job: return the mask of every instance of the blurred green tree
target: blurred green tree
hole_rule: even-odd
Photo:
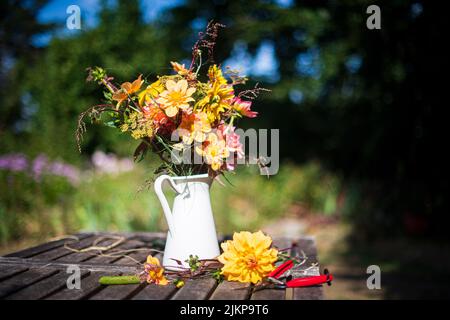
[[[20,1],[7,0],[1,2],[0,7],[0,100],[1,104],[0,121],[0,148],[5,151],[13,149],[17,140],[13,138],[15,135],[24,138],[21,131],[23,123],[21,121],[27,114],[27,110],[24,105],[23,101],[23,78],[29,66],[34,64],[42,53],[42,49],[35,45],[34,41],[34,37],[50,31],[54,28],[54,24],[45,24],[37,21],[37,15],[41,8],[44,7],[48,0]]]
[[[127,81],[141,73],[146,77],[153,77],[165,64],[166,51],[157,29],[152,25],[143,23],[138,0],[131,1],[118,1],[116,5],[108,6],[106,1],[102,1],[102,8],[99,15],[99,24],[94,28],[80,31],[71,37],[53,38],[38,64],[28,70],[23,90],[30,95],[30,101],[38,107],[30,122],[30,130],[33,134],[28,141],[28,152],[33,154],[43,152],[53,157],[60,157],[73,162],[79,162],[81,158],[77,151],[74,135],[79,114],[102,99],[101,92],[95,84],[88,84],[84,81],[87,75],[85,68],[97,65],[105,67],[116,79],[119,83]],[[133,143],[113,130],[91,126],[87,133],[83,147],[87,154],[100,146],[109,152],[112,148],[116,152],[129,155]]]

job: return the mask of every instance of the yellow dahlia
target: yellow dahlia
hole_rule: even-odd
[[[172,117],[176,116],[179,110],[189,110],[189,102],[194,101],[194,99],[190,96],[197,90],[192,87],[188,88],[188,82],[183,79],[176,82],[173,80],[167,80],[165,86],[166,86],[166,90],[162,92],[156,100],[157,103],[160,104],[161,108],[164,109],[167,116]]]
[[[272,271],[276,268],[274,264],[276,262],[278,251],[271,247],[272,241],[270,237],[266,236],[260,231],[253,233],[245,231],[238,233],[234,233],[233,239],[222,243],[221,246],[224,252],[217,258],[224,265],[221,272],[228,281],[237,281],[246,283],[250,282],[254,284],[258,283]]]

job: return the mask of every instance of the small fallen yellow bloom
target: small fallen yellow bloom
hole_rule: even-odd
[[[159,259],[150,255],[149,255],[146,262],[144,266],[144,271],[146,275],[146,279],[148,283],[154,283],[158,285],[167,285],[169,281],[165,278],[164,273],[164,269],[160,264]]]
[[[174,284],[175,284],[176,288],[180,288],[184,286],[185,284],[186,283],[182,280],[176,280]]]

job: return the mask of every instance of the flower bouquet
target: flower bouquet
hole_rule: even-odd
[[[244,90],[237,94],[235,90],[236,86],[245,84],[247,78],[240,76],[236,71],[229,69],[223,71],[219,65],[213,63],[213,50],[221,24],[210,22],[205,33],[200,33],[199,39],[193,47],[190,67],[172,61],[173,74],[159,76],[153,82],[139,75],[133,82],[124,82],[119,86],[113,83],[113,79],[100,67],[88,68],[89,74],[87,80],[96,82],[105,87],[104,95],[105,99],[104,103],[96,105],[80,114],[76,136],[79,148],[86,126],[83,119],[88,116],[93,120],[100,121],[109,126],[114,127],[136,139],[141,141],[134,154],[135,160],[141,159],[150,150],[157,154],[162,161],[162,165],[157,169],[156,173],[164,172],[173,176],[186,176],[206,173],[213,178],[225,172],[234,170],[237,159],[244,159],[244,152],[239,136],[235,131],[235,121],[241,117],[255,118],[258,113],[251,110],[252,101],[260,92],[269,90],[256,86],[249,90]],[[199,73],[208,64],[206,75]],[[108,117],[101,117],[104,113]]]
[[[175,269],[180,265],[174,261],[180,261],[183,267],[187,266],[186,259],[193,254],[202,259],[215,258],[220,254],[209,196],[209,189],[212,182],[225,172],[234,170],[238,161],[246,161],[240,135],[235,130],[235,120],[244,117],[253,118],[257,116],[257,112],[251,110],[252,101],[260,92],[269,90],[257,87],[236,93],[235,88],[246,83],[247,79],[231,69],[223,71],[220,66],[213,62],[213,51],[221,24],[210,22],[205,33],[201,33],[192,50],[192,59],[189,67],[172,61],[173,74],[159,76],[151,81],[139,75],[134,81],[116,85],[104,69],[99,67],[89,68],[88,80],[96,81],[105,88],[104,95],[105,99],[104,103],[96,105],[80,115],[76,137],[79,145],[86,127],[83,119],[87,116],[114,127],[140,141],[134,153],[135,160],[141,159],[149,151],[156,153],[163,162],[155,173],[163,173],[156,180],[154,184],[155,191],[161,203],[169,227],[163,265]],[[177,193],[172,210],[162,190],[163,184],[169,185]]]

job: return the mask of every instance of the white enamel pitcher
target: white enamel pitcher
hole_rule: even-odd
[[[160,201],[169,227],[163,260],[163,266],[169,270],[180,269],[180,265],[172,259],[176,259],[182,262],[182,267],[190,267],[184,260],[189,259],[189,255],[196,255],[201,259],[210,259],[215,258],[220,254],[212,210],[211,207],[209,190],[213,180],[207,174],[177,177],[171,177],[167,175],[162,175],[157,178],[154,184],[155,191]],[[164,184],[168,184],[177,194],[174,200],[172,211],[162,189]]]

